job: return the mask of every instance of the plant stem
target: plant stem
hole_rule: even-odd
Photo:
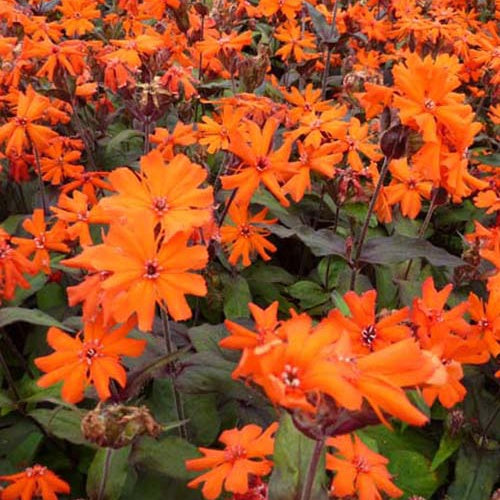
[[[312,498],[314,479],[316,475],[317,468],[322,454],[325,443],[325,438],[316,441],[315,445],[307,473],[305,482],[304,487],[301,494],[300,500],[312,500]]]
[[[148,154],[150,150],[150,130],[151,122],[149,117],[146,117],[145,121],[144,122],[144,155]]]
[[[162,321],[164,341],[165,341],[165,350],[168,355],[174,353],[177,349],[172,339],[169,321],[167,313],[160,307],[160,313]],[[172,379],[172,389],[177,420],[184,421],[185,419],[184,409],[180,395],[175,387],[174,381]],[[180,437],[186,439],[187,437],[187,430],[184,422],[179,427],[179,433]]]
[[[101,480],[97,498],[97,500],[103,500],[104,496],[106,483],[110,468],[112,456],[114,450],[111,448],[106,448],[106,453],[105,460],[102,472]]]
[[[239,188],[235,188],[232,192],[229,198],[228,198],[219,222],[219,227],[221,227],[223,223],[231,205],[236,195],[237,189]]]
[[[433,214],[436,207],[435,203],[440,189],[435,189],[433,194],[431,200],[430,206],[423,223],[419,230],[418,239],[420,239],[423,237],[432,217]],[[413,262],[413,258],[409,261],[402,280],[407,280]]]
[[[37,174],[40,190],[42,206],[45,215],[48,215],[48,207],[45,192],[45,188],[44,183],[42,177],[40,160],[39,153],[35,145],[32,142],[32,149],[34,154],[36,166]]]
[[[360,236],[355,246],[355,253],[353,261],[353,266],[351,274],[350,290],[354,290],[358,269],[357,269],[363,246],[367,233],[371,216],[373,213],[377,200],[385,179],[390,161],[390,157],[385,156],[384,160],[377,184],[373,193],[360,235]]]

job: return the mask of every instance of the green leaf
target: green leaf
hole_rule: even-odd
[[[14,401],[10,398],[5,390],[1,389],[0,390],[0,409],[4,412],[5,410],[9,410],[13,409],[16,406]]]
[[[52,283],[48,283],[36,293],[37,304],[38,308],[45,312],[62,318],[67,308],[67,302],[65,288],[58,283]]]
[[[328,286],[328,290],[332,290],[337,284],[340,276],[341,271],[347,267],[347,263],[339,257],[333,256],[329,256],[322,259],[318,265],[317,269],[318,273],[321,283],[324,287]]]
[[[113,152],[113,150],[119,149],[121,144],[127,142],[136,137],[141,137],[145,134],[137,130],[133,129],[126,129],[113,136],[106,144],[106,156]]]
[[[194,489],[186,487],[186,481],[173,479],[153,471],[147,470],[141,470],[134,485],[133,490],[128,493],[130,494],[122,496],[122,500],[165,500],[169,499],[176,500],[204,500],[200,489]]]
[[[420,453],[414,451],[404,450],[394,450],[388,455],[386,455],[389,460],[388,469],[394,477],[394,481],[397,486],[403,490],[406,495],[419,495],[428,498],[436,491],[440,484],[438,474],[430,469],[430,461]]]
[[[342,314],[346,316],[350,316],[351,312],[349,307],[342,296],[339,292],[335,290],[335,291],[332,292],[331,296],[332,300],[335,305],[336,308],[339,309]]]
[[[224,304],[223,308],[226,319],[246,318],[250,317],[248,305],[252,300],[252,298],[247,281],[241,276],[237,276],[237,277],[229,281],[224,288]]]
[[[447,492],[449,497],[453,500],[488,500],[491,494],[498,477],[498,472],[500,469],[500,450],[495,451],[480,449],[475,446],[471,443],[467,443],[460,448],[455,469],[455,479]]]
[[[464,265],[464,262],[459,258],[450,254],[444,250],[434,246],[426,240],[417,238],[411,238],[397,234],[389,237],[374,238],[367,241],[364,246],[362,251],[360,260],[374,264],[391,264],[421,257],[426,259],[432,264],[436,266],[447,266],[452,268]]]
[[[130,473],[130,468],[128,460],[132,446],[127,446],[119,449],[102,448],[97,451],[91,464],[88,473],[86,489],[90,500],[119,500],[124,486]],[[106,475],[103,474],[106,469]]]
[[[303,225],[293,229],[298,237],[311,251],[316,256],[321,256],[338,255],[345,258],[345,240],[341,237],[337,235],[332,231],[327,229],[323,229],[316,231],[309,226]]]
[[[131,460],[134,465],[140,468],[150,470],[174,478],[184,480],[189,480],[200,474],[198,472],[188,471],[185,466],[185,460],[200,457],[199,453],[196,447],[180,437],[174,436],[167,436],[159,440],[154,440],[148,437],[143,438],[134,448],[131,456]]]
[[[75,444],[88,444],[82,434],[80,426],[82,419],[86,412],[82,410],[73,410],[62,408],[51,409],[36,409],[29,413],[29,416],[36,420],[45,430],[48,433],[57,437],[71,442]]]
[[[486,155],[480,155],[474,156],[474,158],[484,164],[496,167],[500,167],[500,153],[492,153],[494,154]]]
[[[321,286],[314,282],[303,280],[304,281],[299,281],[293,285],[287,288],[289,294],[300,301],[301,308],[308,309],[323,304],[329,300],[330,294],[324,290]]]
[[[441,438],[440,444],[438,449],[432,461],[431,468],[432,471],[436,470],[439,466],[443,463],[457,451],[460,447],[462,440],[460,436],[451,436],[449,432],[445,432]]]
[[[274,452],[273,456],[274,466],[269,483],[269,498],[275,500],[299,500],[305,483],[308,469],[315,445],[315,441],[305,436],[295,427],[289,414],[284,413],[281,418],[279,428],[276,435]],[[311,498],[321,500],[328,498],[325,487],[326,482],[325,465],[325,450],[323,450],[321,458],[317,468]]]
[[[198,444],[202,446],[207,446],[213,443],[219,434],[221,423],[221,419],[216,406],[216,395],[212,394],[206,394],[202,395],[184,395],[183,399],[184,403],[184,408],[187,419],[189,420],[188,429],[193,436],[193,440]]]
[[[314,29],[317,35],[320,40],[326,43],[335,43],[340,39],[336,26],[328,24],[324,15],[308,2],[304,2],[313,23]]]
[[[27,467],[31,465],[38,450],[44,439],[44,434],[37,429],[37,430],[26,435],[21,443],[15,447],[9,450],[9,459],[12,464],[16,464],[19,468]]]
[[[16,322],[26,322],[32,324],[44,326],[56,326],[67,330],[67,327],[54,318],[43,312],[37,309],[30,309],[18,307],[5,307],[0,309],[0,328]]]
[[[376,440],[381,454],[385,456],[389,456],[393,450],[405,450],[418,452],[430,459],[434,456],[437,446],[435,443],[421,432],[413,428],[408,428],[403,431],[396,429],[392,431],[382,425],[378,425],[365,428],[357,433],[360,435],[365,435]]]
[[[20,223],[27,217],[30,217],[27,215],[17,214],[15,215],[11,215],[4,220],[0,225],[4,230],[10,234],[14,234],[16,231]]]

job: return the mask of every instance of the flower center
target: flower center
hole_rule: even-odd
[[[169,210],[169,205],[168,205],[166,197],[162,196],[163,197],[154,197],[152,201],[152,207],[155,212],[159,215],[163,214]]]
[[[26,126],[28,122],[27,121],[25,118],[21,117],[17,117],[13,119],[17,125],[17,126],[24,127]]]
[[[239,228],[240,236],[242,236],[244,238],[250,238],[251,234],[251,230],[250,226],[246,225],[240,225]]]
[[[88,210],[84,211],[79,211],[77,214],[77,219],[78,221],[87,222],[88,220],[89,214]]]
[[[0,248],[0,259],[2,259],[7,258],[12,251],[12,248],[7,244],[4,245],[4,246]]]
[[[371,468],[369,464],[365,458],[360,456],[355,456],[353,460],[353,464],[355,467],[358,473],[367,473],[369,472]]]
[[[424,102],[424,107],[429,110],[434,110],[436,106],[435,102],[431,99],[430,98],[426,98]]]
[[[32,467],[28,467],[25,471],[26,477],[31,478],[31,477],[42,476],[44,475],[47,469],[43,466],[39,465],[35,465]]]
[[[480,328],[485,329],[489,328],[490,324],[490,323],[487,319],[483,319],[478,322],[478,326],[480,326]]]
[[[246,458],[247,454],[246,450],[240,445],[234,445],[226,448],[225,453],[225,460],[228,462],[234,462],[237,460]]]
[[[149,279],[156,279],[160,276],[160,272],[162,268],[156,259],[154,259],[146,261],[144,268],[145,266],[145,272],[143,276],[144,278]]]
[[[260,172],[261,172],[267,169],[270,165],[270,160],[266,157],[258,157],[256,164],[256,169]]]
[[[80,360],[90,366],[92,365],[94,358],[102,356],[101,352],[102,344],[97,340],[93,340],[84,344],[79,356],[80,356]]]
[[[34,238],[34,242],[36,249],[44,249],[45,247],[45,233],[41,233],[40,235]]]
[[[299,370],[298,367],[286,364],[282,373],[281,374],[281,379],[286,386],[290,387],[295,388],[299,387],[301,383],[298,374]]]
[[[377,334],[376,330],[374,325],[369,325],[362,330],[361,335],[362,340],[363,344],[371,349],[373,349],[372,345],[376,338]]]

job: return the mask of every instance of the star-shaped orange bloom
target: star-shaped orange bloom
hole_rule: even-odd
[[[249,476],[265,476],[272,470],[272,462],[265,456],[272,455],[274,447],[274,440],[273,436],[279,424],[274,423],[263,432],[262,428],[253,424],[247,425],[240,430],[236,429],[227,430],[222,433],[219,439],[226,447],[222,450],[215,450],[204,448],[199,449],[205,456],[201,458],[186,460],[186,469],[197,471],[206,469],[210,470],[188,483],[188,487],[195,488],[201,483],[205,483],[202,489],[203,496],[208,500],[214,500],[220,496],[223,485],[225,490],[237,494],[245,494],[249,489]]]
[[[208,292],[203,277],[190,271],[204,268],[208,259],[207,249],[203,245],[187,246],[188,235],[184,233],[176,233],[171,239],[166,239],[163,233],[155,234],[156,223],[150,214],[138,219],[128,219],[126,225],[114,224],[105,238],[104,244],[86,248],[78,257],[63,262],[70,264],[81,262],[83,267],[88,268],[89,263],[94,270],[112,273],[99,284],[103,290],[116,294],[112,303],[106,304],[107,309],[111,307],[114,318],[119,322],[123,322],[136,312],[139,328],[145,332],[152,329],[156,303],[165,308],[176,321],[191,318],[191,310],[185,298],[186,294],[203,296]]]
[[[70,494],[70,485],[61,479],[45,466],[37,464],[27,468],[22,472],[9,475],[0,476],[0,481],[7,481],[13,483],[1,491],[0,496],[2,500],[29,500],[40,497],[44,500],[57,500],[57,493]]]
[[[284,206],[289,206],[289,202],[286,198],[281,188],[280,183],[283,173],[292,170],[289,166],[288,161],[291,149],[291,143],[287,141],[277,150],[272,150],[272,142],[279,123],[276,119],[270,118],[265,124],[262,130],[253,122],[247,122],[248,133],[244,135],[234,130],[230,135],[230,141],[229,150],[242,160],[235,173],[221,176],[222,185],[224,189],[237,189],[234,202],[244,205],[249,203],[252,196],[262,182],[269,190],[280,202]]]
[[[145,347],[146,341],[125,338],[134,323],[130,322],[112,330],[105,329],[100,318],[95,322],[84,324],[84,330],[74,338],[56,327],[50,327],[47,336],[47,342],[56,351],[52,354],[34,359],[36,366],[45,373],[37,382],[40,387],[45,388],[63,380],[62,398],[71,403],[77,403],[83,399],[85,388],[90,384],[94,385],[101,400],[107,400],[110,396],[109,383],[110,379],[115,380],[123,388],[126,384],[126,373],[120,362],[121,356],[129,356],[136,357],[141,355]]]
[[[114,196],[103,198],[99,205],[112,215],[129,215],[140,216],[144,213],[152,215],[156,221],[160,222],[167,238],[179,231],[189,232],[193,228],[200,227],[209,222],[212,216],[213,194],[212,187],[201,188],[200,185],[207,179],[207,171],[200,166],[191,162],[185,155],[180,154],[175,156],[170,162],[166,163],[158,150],[154,150],[142,157],[140,163],[141,168],[138,176],[131,170],[127,168],[119,168],[112,171],[109,176],[109,180],[118,194]]]
[[[26,89],[26,93],[18,92],[17,98],[16,115],[5,124],[0,127],[0,143],[7,140],[6,151],[7,154],[14,152],[21,155],[26,147],[32,143],[39,151],[43,150],[52,139],[58,136],[56,132],[45,126],[33,123],[43,118],[50,103],[49,99],[35,92],[31,86]]]
[[[331,486],[331,492],[333,497],[342,497],[356,495],[359,500],[382,500],[381,491],[394,498],[400,497],[403,493],[391,480],[391,476],[387,469],[388,460],[381,455],[376,453],[369,448],[355,435],[342,435],[327,440],[327,445],[335,447],[337,451],[336,455],[326,454],[326,465],[327,469],[335,471],[335,476]]]
[[[229,263],[235,266],[241,258],[244,267],[251,265],[250,255],[258,253],[262,259],[266,261],[272,258],[266,253],[276,251],[276,247],[265,238],[271,233],[266,229],[257,225],[260,224],[274,224],[278,219],[265,219],[269,209],[265,208],[253,216],[249,215],[247,206],[240,206],[233,202],[229,209],[229,215],[234,225],[225,225],[221,227],[220,232],[222,244],[230,250]]]

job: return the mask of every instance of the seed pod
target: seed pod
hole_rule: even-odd
[[[148,435],[152,437],[157,437],[162,431],[162,427],[154,419],[149,410],[145,407],[134,407],[122,405],[114,405],[106,406],[98,405],[95,409],[91,411],[82,419],[81,426],[82,432],[85,438],[89,441],[95,443],[101,447],[120,448],[129,444],[137,437],[143,435]]]

